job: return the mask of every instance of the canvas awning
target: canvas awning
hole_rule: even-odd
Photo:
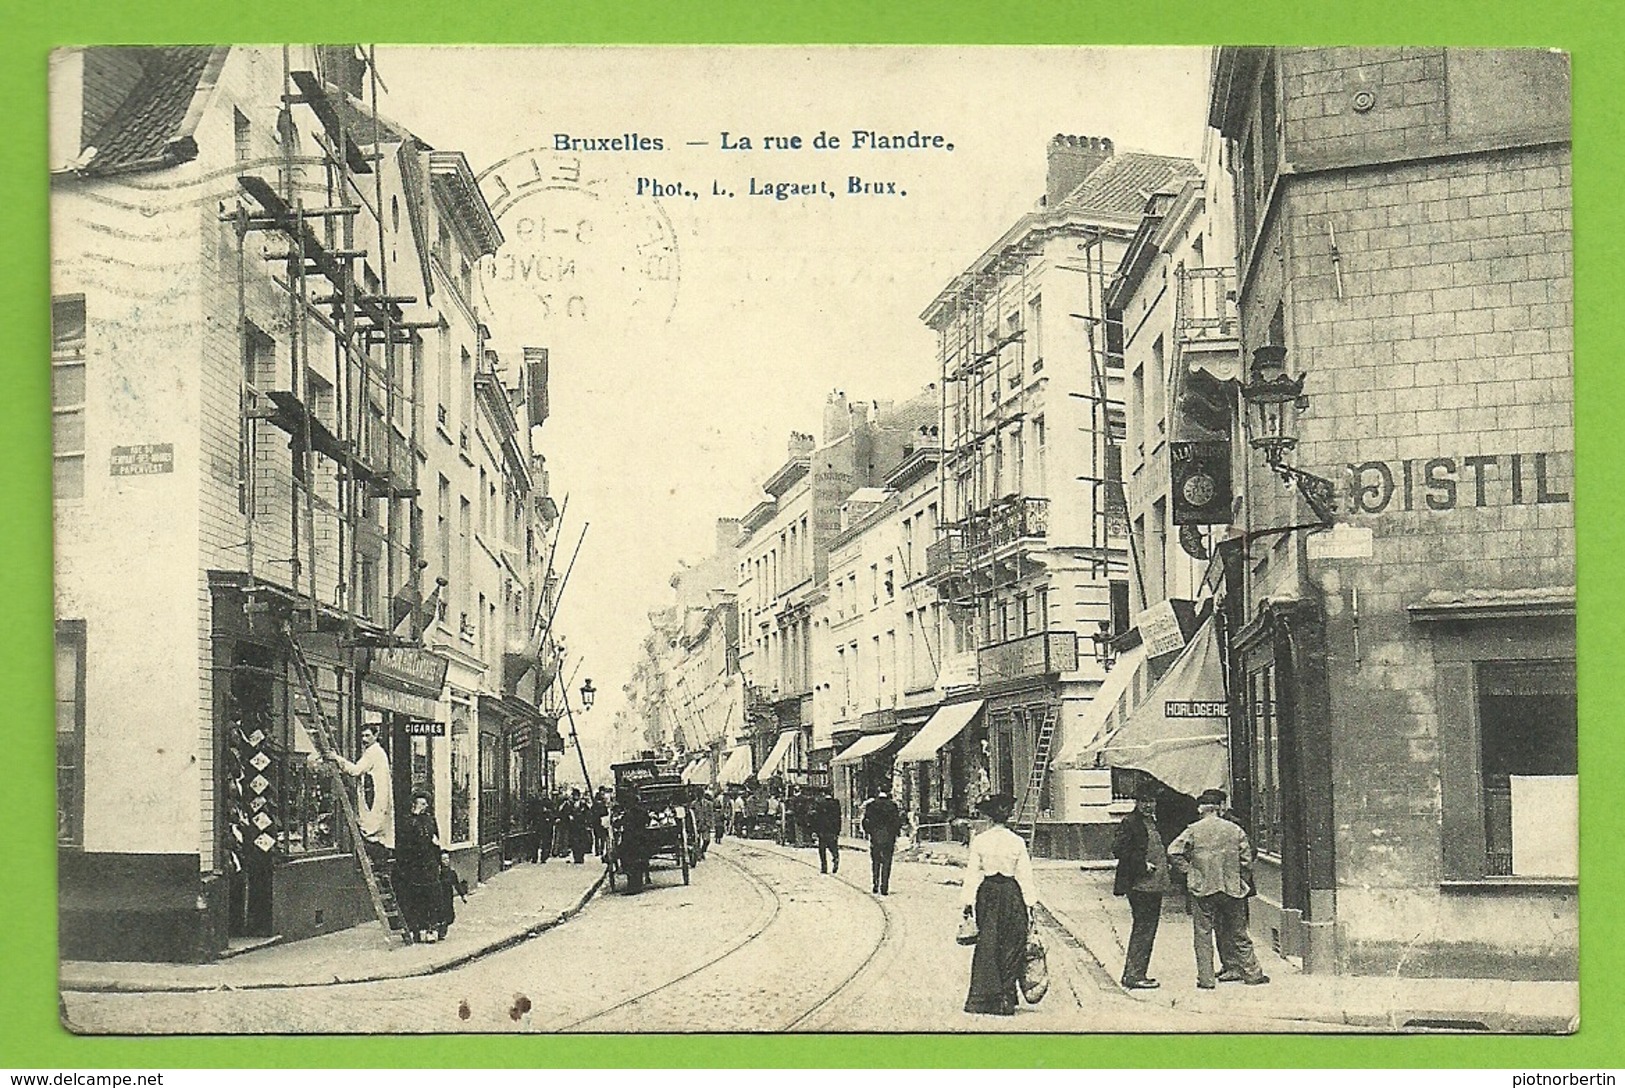
[[[690,763],[682,774],[682,779],[685,783],[694,784],[707,784],[711,782],[710,757],[699,757]]]
[[[1101,752],[1108,765],[1144,771],[1178,792],[1193,796],[1208,788],[1226,788],[1229,779],[1227,704],[1215,625],[1209,618],[1191,640],[1174,664],[1119,731],[1109,736]]]
[[[781,732],[758,773],[758,778],[765,779],[777,773],[789,752],[798,735],[798,730],[786,730]]]
[[[1145,647],[1141,643],[1119,657],[1075,723],[1068,722],[1062,745],[1052,761],[1053,766],[1094,766],[1094,756],[1113,727],[1123,725],[1133,708],[1133,692],[1145,686],[1137,677],[1146,667]]]
[[[750,745],[737,745],[730,750],[718,777],[719,784],[742,784],[750,778],[753,772],[753,761]]]
[[[896,735],[895,731],[885,733],[864,735],[830,761],[832,765],[855,763],[870,755],[883,749],[894,740]]]
[[[939,750],[964,730],[984,706],[984,701],[976,700],[941,706],[914,737],[908,741],[895,757],[898,762],[922,762],[934,760]]]

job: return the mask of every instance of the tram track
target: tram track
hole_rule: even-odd
[[[725,863],[755,891],[763,905],[742,936],[691,969],[569,1023],[550,1029],[561,1032],[583,1032],[627,1030],[621,1027],[594,1028],[593,1024],[647,1003],[678,996],[686,986],[705,993],[707,974],[720,976],[734,965],[730,961],[751,950],[784,915],[788,898],[773,882],[755,873],[741,861],[713,851],[710,858]],[[777,1027],[758,1029],[764,1031],[816,1030],[816,1020],[841,996],[848,993],[873,966],[897,930],[897,921],[889,908],[841,880],[840,888],[869,902],[878,912],[879,932],[873,944],[854,967],[830,985],[821,986],[819,996]],[[748,856],[775,859],[810,869],[810,863],[792,855],[743,844]]]

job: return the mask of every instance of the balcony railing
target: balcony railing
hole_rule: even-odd
[[[993,504],[981,513],[972,517],[963,534],[966,550],[974,554],[989,550],[996,550],[1022,539],[1046,537],[1050,501],[1046,498],[1018,496],[1010,496]]]
[[[1052,631],[1017,638],[982,648],[978,652],[978,671],[981,683],[1014,680],[1076,671],[1078,667],[1078,637],[1075,631]]]
[[[1236,339],[1239,327],[1233,293],[1235,286],[1233,270],[1221,268],[1181,269],[1179,288],[1179,326],[1176,333],[1179,339],[1186,341],[1206,341]]]
[[[969,570],[969,555],[958,533],[952,533],[926,547],[926,577],[937,577],[949,574],[963,574]]]

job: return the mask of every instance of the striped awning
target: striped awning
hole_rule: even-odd
[[[780,733],[774,746],[769,753],[758,773],[758,777],[765,780],[779,771],[799,734],[798,730],[786,730]]]
[[[1146,667],[1145,647],[1142,643],[1124,653],[1109,671],[1078,719],[1067,723],[1061,746],[1052,760],[1052,767],[1092,767],[1105,738],[1123,725],[1135,708],[1135,693],[1144,691],[1148,684],[1139,675]]]
[[[883,749],[895,739],[896,731],[892,732],[866,735],[861,737],[849,747],[840,753],[831,761],[832,765],[854,763]]]
[[[898,762],[925,762],[935,759],[938,751],[967,727],[984,705],[983,701],[975,700],[940,707],[914,737],[908,741],[895,757]]]
[[[719,784],[744,784],[753,774],[753,760],[750,746],[746,744],[737,746],[731,749],[718,777]]]

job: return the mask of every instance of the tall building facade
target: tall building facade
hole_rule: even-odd
[[[1036,209],[1021,218],[937,296],[921,317],[938,336],[942,395],[942,530],[927,559],[927,573],[949,606],[947,659],[974,654],[972,684],[982,700],[985,735],[968,754],[971,778],[1019,798],[1017,821],[1041,852],[1067,856],[1099,854],[1111,819],[1100,802],[1101,773],[1071,769],[1051,775],[1051,757],[1077,729],[1104,675],[1091,650],[1093,633],[1127,627],[1129,563],[1121,480],[1124,382],[1120,331],[1106,321],[1106,287],[1140,221],[1146,195],[1199,173],[1190,160],[1119,150],[1100,137],[1057,136],[1048,147],[1046,192]]]

